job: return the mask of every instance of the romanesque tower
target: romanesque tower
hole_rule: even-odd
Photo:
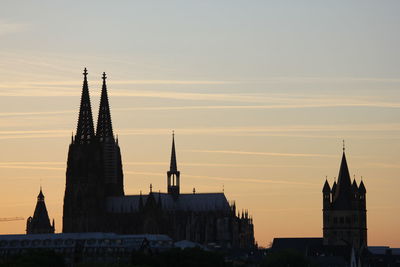
[[[343,246],[353,246],[357,249],[367,245],[367,231],[366,208],[366,189],[362,180],[358,186],[355,178],[352,184],[345,154],[344,148],[337,183],[335,181],[331,188],[327,180],[325,183],[323,189],[323,231],[324,245]]]

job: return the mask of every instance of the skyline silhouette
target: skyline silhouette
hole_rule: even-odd
[[[237,201],[238,210],[247,209],[254,216],[255,238],[261,246],[268,246],[274,237],[299,237],[322,236],[322,213],[321,188],[327,175],[330,184],[337,178],[341,160],[342,140],[346,139],[346,150],[351,179],[363,180],[368,190],[368,244],[400,247],[400,208],[397,195],[400,152],[400,94],[399,51],[400,39],[397,33],[399,3],[389,2],[384,4],[349,2],[303,4],[268,3],[256,2],[252,4],[219,2],[159,4],[145,3],[124,3],[119,6],[93,2],[68,4],[46,2],[40,6],[27,2],[23,9],[16,3],[6,0],[0,13],[1,58],[0,67],[0,144],[4,151],[0,156],[0,218],[25,218],[18,221],[0,221],[0,233],[24,233],[26,217],[32,216],[39,188],[43,186],[48,212],[56,222],[56,232],[60,232],[67,152],[75,128],[82,82],[81,69],[86,66],[90,69],[89,87],[94,118],[98,118],[97,108],[100,104],[103,71],[107,74],[114,135],[118,137],[122,152],[126,195],[147,192],[151,182],[155,193],[166,188],[165,171],[169,168],[171,133],[173,129],[179,138],[179,167],[183,182],[181,192],[224,192],[228,198]]]

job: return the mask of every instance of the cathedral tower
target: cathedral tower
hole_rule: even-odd
[[[173,195],[174,199],[178,197],[180,193],[180,171],[178,171],[177,167],[176,154],[175,150],[174,133],[173,134],[172,143],[171,158],[170,165],[170,169],[167,173],[167,185],[168,193],[172,195]]]
[[[114,137],[113,132],[110,109],[109,105],[106,81],[106,75],[104,72],[102,77],[103,81],[97,124],[96,139],[99,142],[101,150],[102,166],[102,173],[104,177],[105,191],[106,196],[124,196],[123,181],[123,176],[121,154],[119,146]]]
[[[331,189],[327,180],[326,180],[322,191],[323,195],[323,236],[325,245],[344,246],[344,245],[353,246],[357,249],[367,245],[367,232],[366,209],[366,189],[362,180],[358,187],[356,181],[351,181],[344,148],[339,172],[338,181],[334,183]]]
[[[102,169],[101,146],[95,136],[88,84],[87,77],[88,73],[86,67],[83,74],[84,78],[76,136],[72,138],[69,148],[66,175],[66,185],[64,198],[63,215],[63,232],[84,232],[97,231],[101,230],[101,223],[104,211],[105,201],[105,193]]]

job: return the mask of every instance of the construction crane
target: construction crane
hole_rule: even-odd
[[[4,222],[15,221],[24,220],[24,218],[22,217],[10,217],[6,218],[0,218],[0,222]]]

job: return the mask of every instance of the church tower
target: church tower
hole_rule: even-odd
[[[101,151],[102,167],[102,173],[104,177],[105,191],[106,196],[124,196],[123,181],[123,176],[121,154],[118,143],[114,138],[107,90],[106,79],[107,78],[104,72],[102,78],[103,82],[97,123],[96,140],[99,142]]]
[[[172,147],[171,154],[170,169],[167,173],[167,185],[168,193],[172,195],[175,199],[179,197],[180,191],[180,171],[178,171],[177,166],[176,154],[175,149],[174,134],[173,132],[172,139]]]
[[[27,228],[26,230],[27,234],[37,234],[50,233],[54,233],[55,229],[54,222],[54,218],[52,224],[53,225],[51,225],[44,199],[44,196],[42,192],[42,188],[40,188],[40,190],[39,194],[37,198],[37,202],[34,213],[33,217],[29,217],[27,220]]]
[[[366,189],[362,180],[358,187],[355,178],[352,184],[345,154],[344,148],[339,172],[338,181],[334,183],[331,189],[327,180],[326,180],[322,191],[323,195],[323,231],[324,245],[343,246],[353,246],[357,249],[367,245],[367,231],[366,208]]]
[[[64,199],[63,222],[63,232],[93,232],[105,230],[105,222],[106,198],[114,196],[124,196],[123,181],[123,176],[121,154],[118,142],[114,137],[106,83],[106,75],[104,72],[101,80],[103,80],[97,124],[96,133],[94,127],[87,78],[88,73],[85,67],[80,108],[76,135],[72,139],[69,147],[66,178],[66,186]]]
[[[76,135],[72,139],[69,148],[66,175],[66,185],[64,198],[63,215],[63,232],[91,232],[102,230],[101,224],[103,217],[105,202],[105,193],[102,169],[101,147],[95,135],[89,92],[87,77],[88,73],[85,67],[80,107]]]

